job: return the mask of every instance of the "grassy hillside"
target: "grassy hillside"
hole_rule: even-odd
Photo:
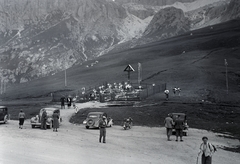
[[[240,89],[240,72],[239,68],[240,58],[240,20],[236,20],[225,23],[190,32],[180,36],[161,41],[148,44],[119,52],[111,53],[100,57],[95,60],[86,62],[81,65],[77,65],[67,70],[67,80],[68,86],[64,87],[64,72],[59,73],[48,77],[14,86],[8,86],[6,93],[3,97],[8,98],[13,98],[36,97],[49,95],[52,92],[57,92],[65,89],[74,91],[81,90],[82,87],[97,86],[106,82],[118,82],[127,81],[127,73],[123,71],[127,64],[131,64],[136,71],[131,74],[131,82],[137,82],[137,62],[142,63],[143,75],[143,81],[147,83],[167,83],[167,87],[171,89],[175,86],[182,88],[182,96],[190,100],[200,100],[204,99],[212,101],[237,101],[240,97],[239,93]],[[226,84],[224,59],[228,60],[229,94],[226,96]],[[91,66],[95,61],[99,61],[95,65]]]

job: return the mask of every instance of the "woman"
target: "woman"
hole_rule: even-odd
[[[20,110],[19,117],[19,128],[22,129],[23,127],[25,116],[25,112],[24,114],[23,110]]]
[[[57,128],[59,128],[59,117],[58,113],[54,112],[56,113],[53,113],[52,118],[53,116],[53,131],[56,131],[57,133]]]
[[[214,152],[214,147],[208,142],[208,138],[204,136],[203,138],[202,136],[202,140],[203,142],[200,146],[200,150],[198,154],[198,157],[202,152],[202,164],[212,164],[212,156]]]

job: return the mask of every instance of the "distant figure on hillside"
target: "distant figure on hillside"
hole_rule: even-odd
[[[172,141],[170,139],[170,137],[172,134],[172,129],[174,125],[173,118],[172,120],[172,115],[171,114],[167,114],[169,115],[165,118],[164,123],[166,128],[166,132],[168,141]]]
[[[198,158],[201,153],[202,155],[202,164],[212,164],[212,156],[215,150],[214,151],[214,146],[212,144],[208,142],[208,138],[204,136],[202,139],[203,143],[200,146],[200,150],[198,154]]]
[[[174,96],[176,94],[177,88],[178,87],[174,87],[173,90]]]
[[[166,89],[164,92],[166,97],[167,102],[169,99],[169,90]]]
[[[60,99],[61,105],[61,109],[65,109],[65,97],[61,97]]]
[[[24,122],[25,118],[25,114],[21,108],[19,115],[19,128],[22,129],[23,127]]]
[[[70,108],[72,103],[72,99],[70,95],[67,99],[67,104],[69,109]]]
[[[176,141],[178,141],[178,137],[180,136],[180,141],[183,142],[182,135],[183,137],[184,120],[180,119],[180,115],[178,115],[174,123],[175,124],[176,136]]]
[[[176,94],[177,92],[179,97],[180,96],[181,88],[179,86],[176,90]]]

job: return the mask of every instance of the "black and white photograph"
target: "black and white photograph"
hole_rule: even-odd
[[[108,164],[238,164],[240,160],[240,0],[0,0],[0,164]]]

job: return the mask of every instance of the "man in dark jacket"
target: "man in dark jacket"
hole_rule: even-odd
[[[106,143],[106,128],[107,124],[106,123],[106,116],[103,116],[103,119],[99,122],[100,134],[99,141],[101,144],[101,140],[103,137],[103,143]]]
[[[46,125],[47,117],[47,113],[45,109],[44,109],[42,114],[41,121],[41,129],[47,130],[46,129]]]
[[[176,141],[178,141],[178,137],[180,136],[180,141],[183,142],[182,137],[183,135],[184,121],[183,119],[180,119],[180,115],[178,115],[175,121],[175,125],[176,135]]]
[[[65,109],[65,97],[61,97],[60,102],[61,100],[61,109]]]

